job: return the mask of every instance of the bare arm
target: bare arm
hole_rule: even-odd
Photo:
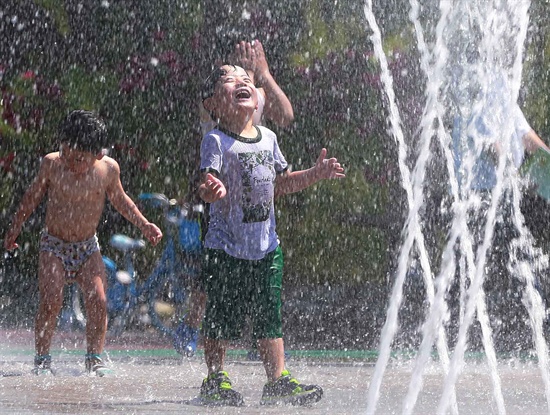
[[[264,94],[266,101],[264,112],[265,117],[279,126],[285,127],[291,124],[294,119],[293,109],[291,103],[286,95],[276,82],[270,72],[263,47],[260,41],[256,40],[253,42],[241,42],[237,44],[235,50],[236,60],[245,70],[253,72],[254,76],[254,82],[261,94]]]
[[[323,147],[314,167],[306,170],[291,172],[285,172],[284,174],[277,176],[275,183],[275,196],[277,197],[286,194],[300,191],[312,185],[321,180],[326,179],[341,178],[345,177],[344,170],[335,158],[326,159],[327,150]]]
[[[51,160],[44,158],[40,167],[39,173],[25,193],[14,216],[11,224],[4,238],[4,245],[5,249],[10,250],[17,248],[18,246],[15,242],[20,233],[24,223],[34,211],[47,192],[49,180],[48,179],[51,166]]]
[[[532,153],[539,149],[542,149],[550,153],[550,149],[544,142],[536,133],[532,128],[531,130],[522,137],[524,146],[527,152]]]
[[[146,238],[155,246],[162,238],[162,233],[158,227],[154,224],[149,222],[143,215],[130,197],[126,193],[123,188],[120,179],[120,169],[118,163],[113,160],[109,163],[110,171],[110,184],[107,189],[107,194],[110,201],[117,211],[125,217],[126,219],[139,228]]]

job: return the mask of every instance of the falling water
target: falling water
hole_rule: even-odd
[[[382,337],[379,358],[377,362],[368,395],[367,413],[374,413],[382,379],[390,354],[391,343],[397,329],[398,310],[402,300],[403,285],[405,278],[409,255],[416,240],[420,256],[423,273],[425,280],[430,281],[427,286],[431,284],[431,272],[418,217],[418,211],[422,202],[422,192],[416,192],[416,199],[409,169],[406,163],[408,149],[401,126],[401,121],[393,89],[393,81],[388,68],[388,63],[382,48],[382,42],[380,30],[372,10],[372,1],[367,1],[364,10],[366,18],[373,32],[371,39],[373,43],[375,54],[380,61],[381,71],[381,78],[388,100],[390,111],[390,121],[392,133],[398,144],[398,151],[399,167],[403,181],[403,186],[406,192],[409,208],[409,213],[406,226],[409,230],[399,256],[397,276],[392,293],[387,319],[382,331]],[[421,181],[424,176],[424,170],[421,165],[416,171]],[[423,151],[421,163],[426,163],[430,151]]]
[[[409,259],[415,245],[420,259],[430,308],[423,326],[423,337],[403,407],[404,413],[411,414],[422,386],[422,374],[430,358],[431,350],[435,342],[442,363],[445,381],[437,413],[445,414],[450,407],[453,413],[458,413],[455,392],[455,386],[463,364],[469,330],[476,315],[481,327],[483,344],[493,383],[493,394],[499,414],[506,413],[497,366],[497,362],[483,287],[487,255],[491,248],[502,199],[506,193],[512,195],[512,222],[520,236],[510,244],[510,273],[525,283],[523,301],[527,308],[548,403],[550,395],[550,382],[548,374],[548,352],[542,329],[544,310],[540,296],[535,288],[535,271],[540,272],[548,263],[546,256],[533,246],[534,240],[526,228],[520,209],[521,187],[511,159],[511,140],[500,140],[510,136],[513,129],[512,117],[503,110],[498,127],[487,137],[463,128],[459,137],[461,145],[467,145],[468,136],[474,139],[473,150],[466,151],[462,163],[462,182],[455,174],[450,135],[445,129],[443,120],[453,115],[445,106],[452,100],[456,117],[462,125],[469,119],[480,115],[484,108],[497,104],[510,108],[517,100],[521,80],[523,47],[528,23],[529,1],[441,1],[439,9],[441,14],[435,31],[436,39],[431,52],[426,44],[419,18],[419,3],[415,0],[410,0],[411,8],[410,18],[415,28],[418,49],[421,54],[421,67],[427,77],[426,102],[420,126],[419,154],[412,176],[406,163],[409,150],[402,129],[391,77],[383,50],[381,34],[372,9],[372,1],[367,0],[364,9],[366,19],[373,33],[371,37],[376,55],[380,62],[382,83],[388,100],[391,131],[398,145],[398,157],[403,187],[406,193],[409,207],[393,290],[381,339],[380,353],[368,392],[367,413],[375,412],[383,376],[389,360],[391,345],[398,327],[398,316]],[[435,134],[444,155],[448,175],[453,217],[448,239],[442,252],[440,272],[433,280],[430,259],[425,248],[423,231],[418,212],[423,203],[426,165],[430,158],[430,142]],[[468,227],[468,215],[472,210],[479,214],[479,198],[470,189],[474,168],[484,150],[498,140],[502,142],[496,172],[496,184],[491,192],[490,205],[486,213],[485,228],[481,230],[482,241],[474,254],[473,238]],[[444,325],[448,310],[446,296],[458,270],[461,290],[459,332],[452,358],[449,363]],[[509,86],[509,105],[491,100],[491,88],[498,86],[502,78]],[[455,55],[449,60],[448,42],[452,42]],[[454,72],[445,69],[452,66],[460,68]],[[460,256],[456,257],[455,251],[458,246]]]
[[[423,132],[429,135],[434,132],[430,129],[432,118],[437,118],[437,135],[439,143],[444,155],[449,178],[449,185],[452,197],[455,216],[460,224],[460,229],[467,229],[460,205],[459,186],[453,166],[454,162],[450,147],[449,135],[444,128],[444,111],[439,100],[439,90],[443,81],[441,77],[443,69],[448,60],[448,51],[443,40],[443,31],[450,21],[456,21],[458,8],[454,8],[454,13],[451,13],[450,3],[442,2],[440,6],[441,15],[436,28],[437,40],[431,55],[425,41],[422,27],[419,20],[420,4],[416,1],[410,0],[411,8],[410,17],[415,29],[418,47],[421,54],[421,66],[427,78],[428,104],[431,104],[433,113],[426,112],[423,119]],[[501,407],[502,399],[500,389],[500,383],[496,370],[496,361],[483,301],[479,301],[480,306],[478,312],[483,334],[483,338],[489,361],[498,406]],[[410,413],[414,407],[417,396],[422,386],[422,373],[429,356],[429,349],[417,361],[417,368],[412,376],[405,404],[404,413]],[[469,264],[473,263],[473,255],[470,237],[463,235],[462,242]],[[442,356],[443,370],[447,373],[448,365],[447,356]],[[432,68],[429,61],[433,56],[437,56],[437,60]],[[457,412],[454,393],[451,399],[453,403],[453,412]],[[464,293],[465,279],[461,279],[461,293]],[[428,291],[428,297],[433,299],[433,295]],[[438,333],[444,332],[441,326]],[[448,262],[453,265],[454,261]],[[463,300],[461,295],[461,305]],[[442,314],[446,310],[441,310]]]

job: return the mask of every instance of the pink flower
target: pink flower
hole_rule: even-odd
[[[35,74],[34,71],[30,70],[24,72],[21,76],[22,79],[27,80],[31,80],[35,78]]]
[[[10,152],[7,156],[0,158],[0,166],[5,172],[9,172],[13,171],[12,164],[15,158],[15,152]]]
[[[165,38],[165,32],[160,30],[158,31],[156,31],[153,35],[153,39],[157,41],[163,41]]]
[[[178,56],[176,52],[172,50],[168,50],[161,53],[159,57],[160,62],[169,64],[172,63],[176,62],[178,60]]]

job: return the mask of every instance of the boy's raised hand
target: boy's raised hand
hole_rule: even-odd
[[[207,173],[204,180],[199,189],[199,193],[202,199],[207,203],[212,203],[221,199],[226,196],[227,192],[225,187],[221,180],[209,173]]]
[[[149,222],[145,224],[141,230],[144,235],[154,247],[156,245],[159,243],[163,236],[161,230],[154,224]]]
[[[326,148],[323,148],[320,153],[315,166],[316,172],[316,176],[320,179],[326,179],[341,178],[345,177],[344,170],[342,166],[338,162],[336,158],[332,158],[326,159],[327,153]]]
[[[260,41],[254,39],[253,43],[241,41],[235,47],[234,55],[236,62],[246,70],[254,72],[254,82],[261,82],[263,77],[265,77],[269,72],[269,68],[263,47]]]

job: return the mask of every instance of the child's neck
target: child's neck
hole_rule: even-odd
[[[235,119],[231,120],[225,119],[219,119],[219,126],[224,129],[232,133],[245,138],[255,138],[257,135],[257,129],[253,126],[252,117],[248,118],[250,119],[244,120],[239,120]]]

